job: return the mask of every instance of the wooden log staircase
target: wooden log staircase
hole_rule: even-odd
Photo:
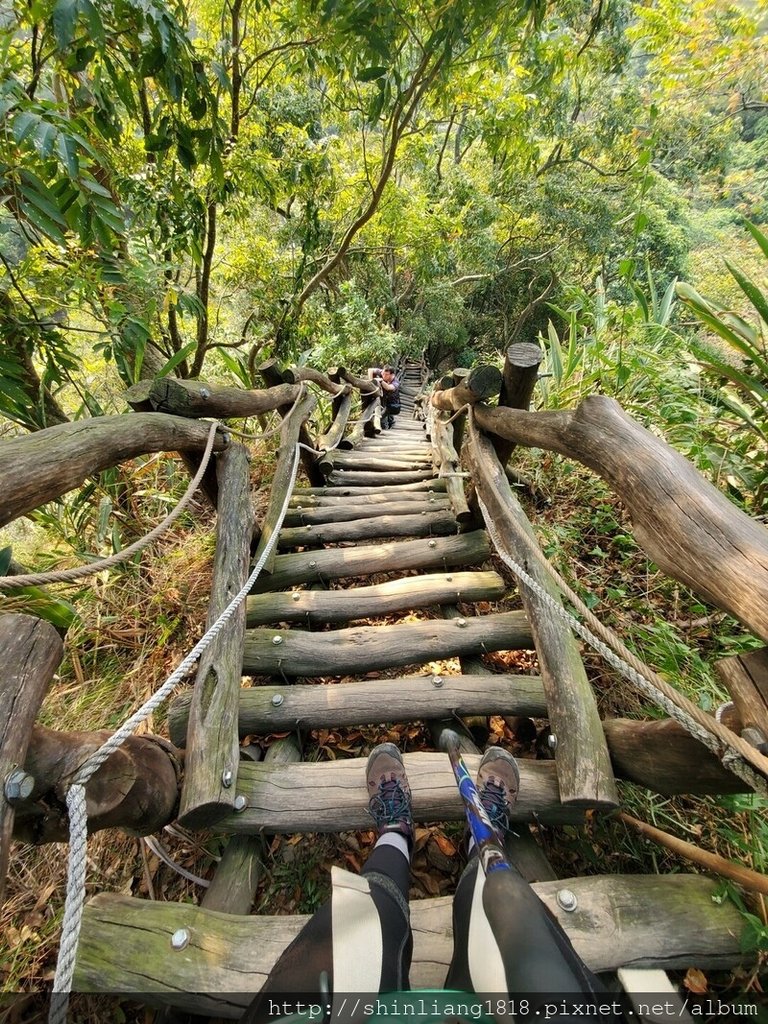
[[[600,972],[632,967],[722,967],[739,963],[741,921],[734,905],[713,903],[715,883],[702,875],[600,876],[557,880],[541,855],[532,850],[528,822],[580,825],[588,814],[608,811],[619,802],[606,740],[575,640],[533,593],[520,592],[523,610],[482,611],[508,594],[477,512],[466,505],[457,452],[460,443],[446,413],[432,413],[425,423],[410,416],[424,381],[420,365],[408,363],[402,376],[402,413],[390,431],[377,432],[375,409],[351,449],[326,451],[317,461],[324,482],[294,487],[274,558],[247,602],[244,619],[200,668],[195,688],[177,698],[168,712],[171,741],[188,752],[180,815],[182,822],[233,836],[202,906],[154,902],[110,894],[99,894],[86,905],[74,984],[76,991],[139,992],[152,1001],[237,1019],[305,918],[249,914],[265,834],[336,832],[368,828],[363,758],[302,762],[302,739],[314,728],[429,721],[436,750],[404,754],[418,823],[461,821],[464,815],[444,747],[458,738],[471,771],[481,755],[461,719],[493,715],[550,719],[552,760],[521,760],[521,792],[514,814],[521,831],[511,850],[591,968]],[[413,987],[440,987],[451,955],[450,897],[415,902]],[[530,530],[494,459],[468,426],[473,481],[506,542],[515,547],[515,531]],[[244,533],[220,528],[211,614],[246,578],[250,523]],[[537,651],[540,675],[494,673],[483,656],[517,649]],[[290,732],[261,761],[237,757],[241,739]],[[218,482],[242,504],[242,489],[227,476],[241,460],[230,459]],[[345,407],[351,374],[336,372],[335,405]],[[575,908],[560,897],[566,888],[575,896]],[[227,560],[223,547],[241,547]]]

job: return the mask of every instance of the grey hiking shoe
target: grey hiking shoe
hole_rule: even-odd
[[[520,784],[520,775],[516,759],[505,750],[499,747],[491,747],[485,753],[478,768],[477,787],[480,800],[502,841],[511,830],[510,815],[517,798]]]
[[[367,761],[366,778],[369,799],[368,812],[374,820],[379,836],[389,832],[398,832],[405,836],[410,845],[413,839],[412,797],[401,753],[393,743],[383,743],[374,748]]]

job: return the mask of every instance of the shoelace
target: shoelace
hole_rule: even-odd
[[[379,829],[386,825],[398,823],[410,817],[410,802],[406,796],[401,784],[398,779],[389,779],[380,784],[378,793],[370,799],[368,811]]]
[[[505,793],[505,787],[488,779],[479,794],[480,800],[490,819],[491,823],[497,830],[504,831],[509,830],[510,826],[508,802]]]

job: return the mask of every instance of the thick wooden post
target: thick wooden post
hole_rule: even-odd
[[[29,615],[19,614],[2,614],[0,618],[0,654],[3,663],[2,682],[0,686],[0,805],[0,904],[3,896],[14,820],[14,808],[17,803],[30,796],[35,780],[24,768],[31,732],[45,694],[63,655],[63,642],[56,630],[50,623]]]
[[[183,789],[179,816],[184,825],[191,827],[208,826],[233,807],[239,758],[238,703],[242,672],[242,649],[245,626],[245,601],[200,659],[193,696]],[[253,516],[250,493],[249,463],[246,449],[240,445],[234,445],[216,461],[220,493],[214,566],[207,623],[208,628],[214,623],[245,583],[249,574],[249,555]]]
[[[535,385],[538,378],[538,369],[543,356],[543,351],[538,345],[530,343],[518,343],[512,345],[507,349],[503,371],[503,382],[497,405],[524,410],[529,408]],[[505,467],[515,447],[513,442],[495,435],[492,440],[501,465]]]

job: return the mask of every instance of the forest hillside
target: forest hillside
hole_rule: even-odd
[[[423,361],[434,377],[455,369],[502,364],[511,344],[531,342],[544,352],[531,408],[569,410],[589,395],[607,395],[686,458],[738,508],[765,525],[768,504],[768,0],[273,0],[4,0],[0,8],[0,444],[58,425],[128,412],[125,391],[162,377],[257,389],[267,362],[324,370],[340,364],[356,374],[398,359]],[[626,510],[601,480],[561,455],[518,447],[509,465],[544,552],[584,601],[657,671],[708,712],[728,700],[714,663],[762,646],[742,625],[660,571],[636,544]],[[193,644],[205,620],[213,542],[211,509],[199,498],[158,545],[119,568],[75,585],[0,593],[0,611],[38,614],[66,634],[65,661],[40,713],[43,724],[69,729],[115,728]],[[146,455],[90,476],[85,484],[0,529],[0,576],[77,565],[121,551],[156,525],[183,494],[189,475],[177,455]],[[19,845],[11,871],[0,946],[0,979],[8,990],[32,990],[51,981],[60,922],[64,860]],[[638,816],[762,872],[768,871],[766,801],[756,796],[661,798],[624,783],[624,802]],[[162,894],[209,870],[212,850],[186,833],[170,841],[188,880],[183,883],[138,841],[104,833],[91,849],[99,888]],[[553,861],[573,872],[677,870],[682,861],[602,822],[542,834]],[[312,911],[323,894],[322,868],[333,852],[320,844],[299,867],[286,838],[275,838],[261,898],[281,911]],[[586,664],[602,715],[658,716],[591,653]],[[753,964],[736,979],[741,990],[757,987],[768,944],[766,905],[725,884],[748,924]],[[252,447],[257,519],[266,511],[279,442],[275,434]],[[314,738],[321,757],[357,754],[370,737],[325,731]],[[275,424],[254,416],[243,429],[259,434]]]

